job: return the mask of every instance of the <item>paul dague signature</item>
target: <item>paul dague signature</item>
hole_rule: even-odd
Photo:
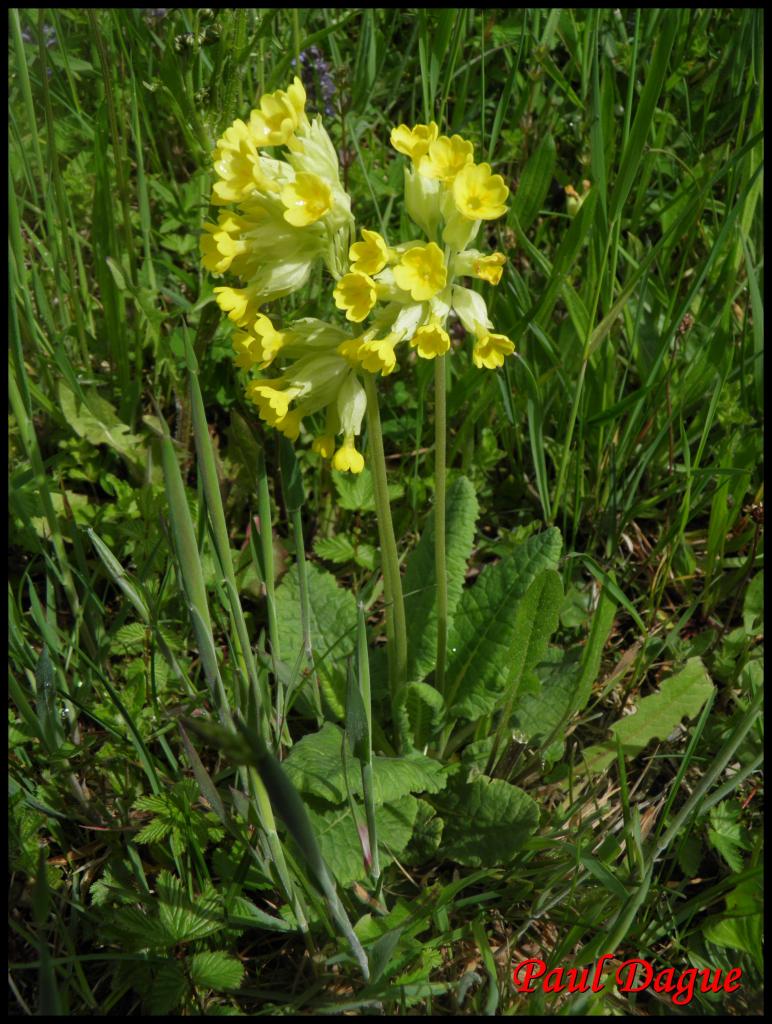
[[[675,1005],[689,1005],[696,990],[705,993],[733,992],[740,988],[741,968],[733,968],[725,973],[720,969],[691,968],[678,972],[672,967],[657,971],[647,960],[634,958],[620,962],[615,971],[616,990],[620,992],[635,993],[651,988],[657,993],[669,995]],[[604,962],[615,959],[614,954],[602,954],[593,967],[573,968],[556,967],[548,972],[545,961],[538,959],[524,960],[513,969],[513,981],[517,992],[532,993],[536,991],[533,983],[538,981],[544,993],[561,993],[598,992],[606,989],[602,974]]]

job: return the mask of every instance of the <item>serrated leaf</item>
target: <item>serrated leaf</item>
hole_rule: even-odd
[[[147,637],[147,628],[143,623],[133,622],[120,627],[113,635],[110,642],[111,650],[117,651],[119,654],[134,653],[144,650]]]
[[[170,832],[172,827],[170,823],[160,818],[158,818],[146,824],[135,837],[134,841],[141,844],[158,842],[164,839],[166,835]]]
[[[188,967],[191,978],[196,985],[202,988],[213,989],[219,991],[237,989],[241,985],[245,971],[240,961],[225,952],[217,951],[197,953],[188,960]]]
[[[297,790],[333,803],[342,803],[347,797],[341,757],[342,729],[327,721],[319,732],[304,737],[295,744],[283,763],[286,774]],[[372,760],[373,797],[376,804],[389,803],[409,793],[434,793],[442,789],[446,781],[446,771],[440,763],[419,753],[415,752],[401,757],[374,756]],[[361,772],[357,758],[349,757],[349,787],[356,796],[362,796]]]
[[[160,903],[158,909],[158,922],[168,937],[170,945],[202,938],[221,930],[224,926],[222,911],[217,896],[212,892],[191,901],[183,890],[181,881],[165,869],[159,874],[156,885]]]
[[[500,688],[501,677],[491,681],[496,683],[495,688],[480,686],[475,682],[467,688],[463,698],[451,709],[454,716],[476,720],[491,711],[501,699],[512,700],[516,697],[524,675],[530,672],[546,653],[548,642],[557,625],[563,598],[562,581],[555,570],[546,570],[536,576],[523,597],[517,604],[514,616],[511,644],[507,657],[508,669],[503,679],[504,687]]]
[[[448,690],[449,702],[464,705],[473,693],[477,698],[475,706],[482,708],[486,693],[490,695],[487,705],[491,709],[507,685],[510,669],[509,657],[515,630],[515,615],[518,603],[524,596],[536,576],[547,569],[556,569],[562,544],[559,530],[552,528],[526,540],[501,561],[485,568],[473,586],[463,591],[454,619],[449,639]]]
[[[344,534],[339,534],[330,538],[318,538],[314,544],[314,553],[320,557],[338,564],[342,564],[354,560],[355,554],[354,545],[349,537]]]
[[[338,495],[338,504],[345,509],[352,511],[375,511],[375,500],[371,470],[366,468],[359,474],[342,473],[336,470],[332,470],[332,476]],[[390,500],[398,499],[405,492],[402,484],[388,484],[388,495]]]
[[[180,965],[171,959],[169,962],[161,965],[153,978],[147,1000],[148,1008],[153,1015],[169,1015],[180,1003],[190,988]]]
[[[490,867],[507,863],[538,825],[539,812],[535,801],[522,790],[506,781],[480,776],[467,783],[462,776],[457,775],[443,792],[432,801],[445,820],[442,847],[442,856],[463,865]]]
[[[309,563],[307,569],[311,637],[316,665],[322,682],[326,682],[325,693],[337,714],[342,717],[344,712],[346,677],[346,658],[353,654],[356,638],[356,600],[351,592],[340,587],[331,574]],[[303,650],[303,635],[297,566],[293,565],[284,577],[275,594],[280,649],[285,663],[293,665]]]
[[[320,803],[315,807],[310,806],[313,801],[309,801],[308,812],[325,861],[339,883],[345,886],[356,880],[364,880],[368,875],[368,869],[364,864],[361,843],[348,805],[334,808],[324,808]],[[376,806],[375,813],[381,868],[391,862],[408,844],[418,812],[418,800],[411,796],[407,795],[387,805]]]
[[[583,756],[587,771],[602,772],[616,757],[616,737],[621,743],[623,753],[628,757],[636,757],[653,739],[666,740],[685,717],[694,719],[713,692],[714,688],[706,669],[699,656],[688,659],[683,669],[662,682],[658,693],[642,698],[635,707],[635,712],[611,725],[612,739],[605,743],[585,748]]]
[[[435,516],[430,513],[419,543],[407,559],[407,569],[403,584],[406,618],[410,625],[408,636],[408,678],[417,681],[422,679],[435,667],[437,640],[437,615],[435,553]],[[478,513],[478,503],[473,485],[466,477],[459,477],[448,488],[446,499],[446,568],[449,628],[462,593],[467,564],[473,547],[474,529]]]

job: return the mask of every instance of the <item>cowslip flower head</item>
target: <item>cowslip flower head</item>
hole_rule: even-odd
[[[436,123],[431,122],[427,125],[419,124],[411,128],[403,124],[393,128],[390,137],[391,144],[395,150],[411,158],[415,166],[428,151],[430,144],[438,138],[439,130]]]
[[[425,246],[416,246],[403,253],[399,262],[394,268],[394,278],[398,286],[410,294],[415,301],[429,300],[445,287],[447,279],[447,272],[442,251],[436,243],[430,242]]]
[[[375,283],[369,275],[356,271],[344,275],[338,282],[332,294],[337,307],[345,312],[346,317],[350,322],[358,323],[364,321],[377,301],[377,292]]]

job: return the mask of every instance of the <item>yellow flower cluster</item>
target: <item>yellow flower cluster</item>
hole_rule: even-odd
[[[233,339],[237,366],[264,371],[279,357],[284,368],[279,377],[263,375],[250,381],[246,390],[263,420],[294,440],[299,436],[303,418],[325,411],[325,430],[313,440],[313,448],[341,471],[361,472],[365,461],[354,445],[366,410],[366,394],[359,378],[364,373],[391,374],[397,367],[396,347],[404,341],[422,358],[431,359],[449,352],[448,318],[452,313],[475,339],[472,355],[475,366],[496,369],[515,348],[511,340],[493,330],[482,295],[458,283],[469,276],[493,285],[500,283],[506,256],[469,248],[483,221],[503,216],[509,188],[487,163],[475,164],[473,144],[458,135],[440,136],[437,124],[395,127],[390,135],[393,147],[412,161],[405,171],[405,210],[427,237],[390,246],[379,232],[362,228],[359,241],[354,241],[350,199],[341,186],[336,151],[319,117],[310,122],[305,112],[305,90],[297,76],[287,90],[264,95],[246,123],[236,119],[217,142],[212,161],[216,177],[211,202],[221,208],[216,222],[205,222],[200,242],[203,264],[211,273],[235,275],[241,282],[214,288],[218,305],[238,327]],[[317,262],[322,260],[335,282],[333,300],[348,322],[348,329],[316,319],[300,319],[280,331],[260,308],[304,286]],[[363,325],[369,323],[352,336],[350,325]]]

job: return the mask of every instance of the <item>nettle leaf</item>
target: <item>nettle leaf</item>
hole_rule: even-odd
[[[407,569],[403,584],[406,618],[410,626],[408,637],[408,679],[421,680],[435,667],[437,639],[437,612],[434,540],[435,536],[435,514],[430,513],[418,544],[407,560]],[[461,597],[467,563],[472,552],[475,524],[478,514],[478,504],[473,485],[466,477],[458,477],[448,489],[446,500],[446,567],[448,598],[448,621],[450,626],[455,611]]]
[[[282,765],[290,781],[300,792],[321,798],[331,803],[342,803],[347,797],[341,757],[342,729],[327,721],[319,732],[304,737],[294,745]],[[372,763],[373,797],[376,804],[384,804],[396,800],[409,793],[436,793],[444,787],[447,776],[446,769],[437,761],[416,752],[399,757],[373,756]],[[349,754],[348,759],[349,788],[357,796],[362,796],[360,762]]]
[[[495,564],[485,568],[474,585],[463,592],[454,619],[449,638],[448,693],[454,697],[453,713],[465,717],[475,718],[492,710],[509,684],[512,668],[512,646],[518,630],[517,609],[536,577],[546,570],[557,568],[562,544],[560,532],[552,528],[522,542],[511,554]]]
[[[536,802],[522,790],[506,781],[479,776],[468,782],[458,774],[451,781],[445,791],[432,801],[445,821],[442,842],[442,856],[463,865],[492,867],[508,862],[536,828],[539,818],[539,812]]]
[[[355,647],[357,618],[356,601],[351,591],[339,587],[333,575],[308,562],[307,568],[310,614],[310,627],[316,665],[322,682],[327,684],[325,694],[336,714],[342,717],[344,713],[346,682],[346,658],[352,655]],[[283,578],[275,594],[280,649],[282,660],[289,665],[295,664],[302,650],[303,639],[297,566],[293,565]]]
[[[698,656],[688,659],[683,669],[661,683],[659,692],[643,698],[638,702],[634,713],[621,719],[611,727],[612,739],[603,744],[585,748],[584,759],[587,770],[594,772],[603,771],[616,757],[616,737],[620,739],[624,755],[635,758],[653,739],[665,740],[669,737],[685,717],[694,719],[714,692],[714,688],[703,662]]]
[[[307,807],[313,829],[319,843],[323,858],[339,883],[344,886],[367,877],[368,871],[364,863],[362,846],[348,805],[330,808],[311,798]],[[387,805],[376,806],[375,814],[381,867],[386,866],[405,849],[411,837],[418,812],[419,800],[408,795]],[[360,807],[361,818],[364,822],[364,809]]]
[[[242,964],[234,957],[223,951],[197,953],[188,960],[188,969],[193,982],[200,987],[220,991],[239,988],[243,979],[245,970]]]

